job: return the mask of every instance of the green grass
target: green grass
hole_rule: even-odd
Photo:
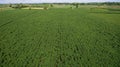
[[[112,12],[110,11],[105,9],[99,10],[93,10],[86,8],[82,8],[82,7],[78,9],[69,9],[65,8],[61,9],[56,8],[58,9],[40,10],[9,10],[1,11],[0,14],[0,67],[119,67],[120,65],[120,18],[119,20],[120,14],[112,13],[112,14],[108,12]]]

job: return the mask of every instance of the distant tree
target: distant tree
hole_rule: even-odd
[[[44,9],[45,10],[47,10],[49,8],[45,6]]]
[[[53,4],[50,4],[50,7],[53,7]]]
[[[9,4],[9,7],[12,7],[12,4]]]
[[[76,6],[77,9],[79,6],[79,4],[77,2],[75,6]]]
[[[73,4],[77,9],[79,6],[79,4],[77,3],[73,3]]]
[[[85,3],[80,3],[80,5],[85,5]]]
[[[31,5],[29,5],[29,10],[31,10]]]
[[[17,4],[16,7],[17,9],[21,9],[21,8],[20,4]]]
[[[19,9],[23,8],[24,6],[21,2],[20,4],[16,4],[16,6],[14,6],[14,8]]]
[[[15,4],[11,6],[13,7],[12,8],[18,9],[22,9],[21,8],[20,4]]]
[[[24,7],[24,6],[21,2],[20,4],[20,8]]]

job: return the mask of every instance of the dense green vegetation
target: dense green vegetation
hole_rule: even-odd
[[[62,6],[66,7],[70,6],[68,7],[74,7],[78,8],[78,7],[83,5],[87,5],[91,6],[89,5],[100,6],[106,5],[109,6],[120,6],[120,2],[100,2],[102,3],[96,2],[93,2],[89,3],[14,3],[4,4],[0,4],[0,7],[9,7],[13,8],[18,9],[29,7],[37,7],[38,8],[43,7],[47,8],[45,7],[49,8],[47,7],[53,7],[55,5],[56,7],[56,5],[60,7]]]
[[[0,11],[0,67],[120,67],[120,18],[120,11],[116,9],[111,8],[107,9],[102,9],[98,8],[90,9],[90,7],[79,7],[78,9],[62,8],[64,9],[56,8],[51,9],[47,10],[8,10]]]

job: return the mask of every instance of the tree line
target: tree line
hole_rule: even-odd
[[[47,5],[45,4],[50,5],[50,7],[54,7],[54,4],[61,5],[72,5],[76,7],[77,9],[79,5],[110,5],[108,6],[113,5],[120,5],[120,2],[106,2],[100,3],[94,2],[92,3],[49,3],[35,4],[21,4],[23,3],[15,4],[9,4],[9,8],[10,7],[14,8],[19,9],[27,7],[30,7],[30,5],[33,7],[41,7],[41,5],[45,5]],[[44,6],[42,6],[42,7],[43,7]]]

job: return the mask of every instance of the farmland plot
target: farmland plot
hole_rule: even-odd
[[[0,12],[0,67],[119,67],[120,65],[120,24],[119,20],[120,14],[116,14],[103,13],[104,10],[92,10],[85,8],[81,8],[79,9],[73,9],[75,10],[69,9],[60,9],[40,10],[8,10]],[[106,11],[109,12],[111,11]]]

